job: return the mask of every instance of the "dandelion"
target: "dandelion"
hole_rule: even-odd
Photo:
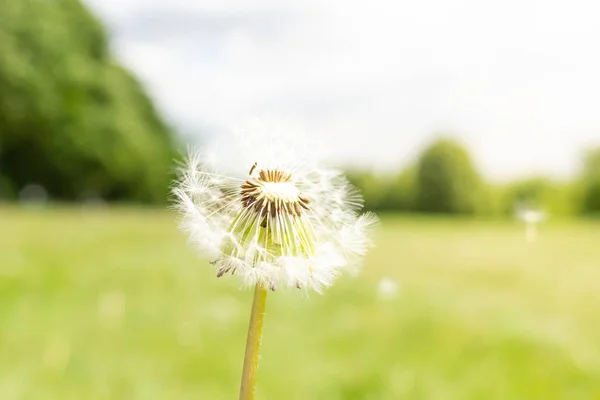
[[[311,151],[298,154],[289,151],[297,148],[294,143],[280,136],[263,137],[255,135],[247,135],[229,147],[242,143],[246,145],[236,160],[247,159],[244,171],[242,166],[229,177],[218,169],[218,160],[229,151],[210,155],[192,151],[180,172],[180,177],[173,190],[177,207],[181,214],[181,228],[189,234],[190,242],[203,254],[209,257],[216,270],[216,277],[236,275],[245,286],[255,286],[244,365],[240,399],[253,399],[255,380],[267,291],[282,288],[290,288],[304,292],[315,291],[320,293],[344,271],[355,271],[370,246],[369,229],[377,220],[371,213],[361,214],[362,198],[339,171],[320,167],[310,158]]]
[[[547,217],[546,213],[541,210],[527,207],[523,206],[517,206],[516,217],[520,220],[525,223],[525,238],[528,243],[532,243],[536,241],[538,235],[537,228],[538,224],[545,221]]]

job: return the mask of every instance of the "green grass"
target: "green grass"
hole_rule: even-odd
[[[369,256],[363,273],[357,277],[345,277],[323,295],[300,296],[295,291],[269,293],[257,399],[441,399],[499,399],[600,399],[600,225],[589,222],[549,222],[542,226],[538,243],[525,244],[522,227],[517,223],[383,217],[375,249]],[[143,209],[86,210],[75,208],[40,210],[0,207],[0,399],[127,399],[237,399],[252,290],[240,290],[236,279],[215,277],[215,271],[188,248],[170,213]],[[401,291],[395,299],[380,300],[376,287],[382,277],[391,277],[401,283]]]

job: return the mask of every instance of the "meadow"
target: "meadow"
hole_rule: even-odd
[[[550,220],[541,226],[537,242],[526,243],[523,226],[514,221],[493,221],[383,215],[375,244],[360,275],[343,277],[323,295],[302,296],[293,290],[269,293],[256,399],[299,400],[378,399],[505,400],[600,399],[600,222]],[[44,209],[0,207],[0,400],[51,399],[70,400],[237,399],[252,290],[241,290],[236,279],[215,277],[215,270],[189,248],[171,213],[156,209],[56,207]],[[397,290],[382,296],[378,286],[382,279],[397,282]]]

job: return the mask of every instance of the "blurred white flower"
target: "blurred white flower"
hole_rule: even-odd
[[[545,212],[540,210],[530,209],[522,209],[517,212],[517,218],[523,222],[527,224],[537,224],[546,220],[547,216]]]
[[[538,236],[537,227],[538,224],[545,221],[547,218],[547,214],[542,210],[527,207],[520,205],[518,205],[515,213],[517,218],[521,221],[525,223],[525,237],[527,242],[532,243],[536,241]]]
[[[33,207],[41,207],[45,206],[48,202],[48,194],[45,188],[41,185],[32,183],[25,186],[19,193],[19,201],[21,204]]]
[[[281,286],[309,289],[321,292],[324,287],[329,287],[342,271],[357,268],[370,245],[369,229],[378,219],[371,213],[359,214],[363,199],[339,171],[320,167],[310,159],[312,154],[295,154],[296,141],[285,137],[279,132],[250,134],[246,131],[242,137],[230,142],[223,150],[223,157],[231,158],[236,146],[244,146],[237,161],[251,156],[255,159],[236,171],[239,178],[222,175],[218,167],[221,156],[213,151],[207,155],[192,151],[180,172],[180,177],[173,190],[177,208],[181,214],[181,226],[189,235],[191,243],[212,260],[217,269],[217,277],[227,274],[238,275],[247,286],[259,284],[272,290]],[[292,139],[299,139],[297,132]]]
[[[399,285],[396,280],[389,277],[384,277],[379,281],[378,286],[378,295],[381,300],[390,300],[396,298],[399,293],[400,289]]]

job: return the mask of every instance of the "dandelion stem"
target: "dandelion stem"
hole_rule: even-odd
[[[257,284],[255,289],[247,338],[241,385],[239,400],[250,400],[254,399],[256,380],[261,343],[262,331],[264,319],[266,303],[267,289]]]

